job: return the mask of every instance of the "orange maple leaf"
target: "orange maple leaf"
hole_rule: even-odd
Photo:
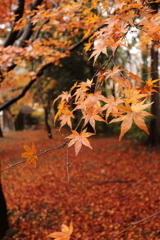
[[[69,228],[67,225],[63,224],[62,224],[61,228],[61,232],[55,232],[48,235],[48,237],[53,238],[55,238],[55,240],[69,240],[71,235],[73,231],[73,224],[71,220]]]
[[[27,151],[21,154],[21,156],[25,158],[27,158],[26,162],[24,166],[24,167],[31,163],[32,161],[34,165],[36,168],[36,162],[38,159],[37,155],[35,155],[37,151],[37,149],[35,147],[34,143],[32,143],[32,147],[30,148],[29,146],[25,145],[24,144],[24,149]]]
[[[106,80],[110,77],[114,77],[116,74],[117,73],[124,70],[125,69],[119,69],[120,65],[116,66],[114,66],[112,70],[109,70],[103,74],[106,75],[106,79],[104,80]]]
[[[85,115],[81,118],[85,120],[84,121],[83,127],[85,127],[88,122],[89,122],[92,127],[96,133],[95,122],[96,121],[100,121],[105,122],[105,120],[97,114],[97,111],[93,111],[88,114],[87,112],[86,115]]]
[[[117,118],[112,120],[110,123],[115,122],[117,122],[122,121],[121,128],[121,132],[119,138],[120,141],[121,139],[127,131],[131,128],[133,121],[134,121],[137,126],[141,129],[144,130],[148,135],[149,133],[147,127],[145,123],[144,118],[146,116],[151,116],[153,115],[143,110],[149,107],[153,102],[148,104],[143,104],[145,100],[139,103],[130,105],[127,102],[125,106],[118,106],[119,110],[127,114],[125,115],[121,115]]]
[[[62,95],[61,93],[53,102],[53,106],[55,102],[60,98],[61,98],[61,103],[63,101],[67,101],[68,102],[71,97],[71,94],[67,91],[62,91]]]
[[[132,79],[137,81],[141,83],[144,82],[139,76],[125,69],[126,74]]]
[[[107,55],[107,50],[106,46],[107,48],[106,44],[102,43],[104,42],[97,41],[97,45],[93,48],[93,52],[90,57],[89,60],[93,57],[94,57],[94,61],[93,65],[94,65],[98,57],[101,53],[105,53],[103,54]]]
[[[121,89],[125,88],[128,89],[128,88],[132,86],[130,85],[132,85],[130,80],[128,79],[123,78],[123,77],[118,76],[112,80],[114,80],[114,83],[118,83],[118,86],[117,91],[118,93]]]
[[[152,78],[150,78],[150,79],[146,81],[146,84],[144,88],[144,91],[153,92],[155,92],[160,93],[154,88],[156,88],[160,87],[159,85],[155,85],[154,83],[160,81],[160,79],[152,80]]]
[[[111,113],[115,112],[114,113],[118,112],[117,105],[124,102],[120,97],[116,99],[115,100],[114,96],[111,95],[109,100],[109,98],[104,99],[106,100],[104,101],[108,104],[106,104],[101,108],[102,112],[103,110],[107,110],[106,113],[106,121],[108,124],[108,118],[110,114]]]
[[[93,133],[86,132],[87,130],[87,128],[86,128],[79,134],[77,131],[73,130],[72,129],[72,134],[66,137],[67,138],[71,139],[68,145],[68,147],[71,147],[74,143],[75,145],[75,153],[77,156],[82,146],[83,145],[84,145],[92,149],[92,148],[89,141],[88,141],[87,137],[89,137],[95,134]]]
[[[72,127],[71,118],[75,118],[72,112],[68,109],[64,110],[66,111],[63,111],[64,114],[59,117],[60,122],[61,120],[60,127],[59,131],[60,131],[62,127],[66,124],[72,129]]]

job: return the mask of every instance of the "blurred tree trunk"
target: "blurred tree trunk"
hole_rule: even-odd
[[[0,127],[0,137],[3,137],[3,134],[1,126]]]
[[[7,232],[8,226],[7,211],[6,203],[2,189],[2,186],[0,182],[0,240],[2,240],[5,235],[6,230]]]
[[[148,140],[148,144],[152,146],[158,145],[160,142],[160,103],[159,94],[157,93],[153,93],[153,94],[151,97],[151,102],[154,102],[151,107],[151,112],[154,116],[152,120],[151,119],[150,130],[150,134]],[[158,79],[158,49],[155,49],[155,44],[153,44],[151,48],[151,76],[153,80]],[[157,81],[156,85],[160,84]],[[159,91],[159,89],[155,89],[158,91]]]
[[[150,146],[154,146],[160,144],[160,98],[158,93],[153,93],[153,95],[151,95],[151,102],[154,102],[151,107],[151,112],[154,116],[152,120],[151,119],[150,130],[150,134],[148,139],[148,143]],[[158,79],[158,48],[156,48],[156,43],[153,42],[151,49],[151,76],[152,80]],[[159,10],[160,6],[159,2],[158,4],[153,2],[153,3],[151,6],[151,7],[155,12],[156,14]],[[156,85],[159,85],[159,82],[156,82]],[[159,88],[155,89],[159,92]]]
[[[51,128],[48,121],[49,120],[48,117],[50,112],[49,108],[51,107],[46,106],[45,108],[44,106],[45,118],[45,123],[48,134],[48,138],[52,139],[52,133]]]

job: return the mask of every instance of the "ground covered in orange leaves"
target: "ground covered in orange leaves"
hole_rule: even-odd
[[[160,239],[160,214],[141,223],[113,238],[112,237],[133,223],[154,214],[160,210],[160,151],[154,149],[150,150],[143,146],[133,144],[131,141],[125,140],[118,141],[118,138],[99,138],[93,137],[89,139],[94,150],[92,150],[84,146],[76,158],[73,146],[69,151],[69,174],[66,167],[67,155],[67,148],[45,154],[39,157],[36,168],[31,164],[25,167],[21,164],[14,167],[1,173],[2,183],[8,207],[8,215],[10,223],[10,229],[7,234],[11,237],[6,237],[3,239],[30,240],[48,240],[47,235],[55,231],[59,231],[62,223],[68,225],[72,219],[74,229],[71,239],[78,240],[135,239],[137,240],[150,239]],[[48,139],[45,130],[33,130],[35,131],[12,132],[4,133],[5,137],[0,142],[1,167],[4,168],[11,164],[22,161],[21,153],[24,152],[23,145],[25,144],[31,146],[33,141],[39,153],[58,145],[62,144],[64,137],[68,135],[64,129],[61,133],[53,131],[54,139]]]

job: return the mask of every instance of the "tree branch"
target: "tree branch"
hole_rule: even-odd
[[[43,152],[37,155],[37,157],[38,157],[49,152],[59,149],[63,148],[67,145],[70,140],[68,140],[66,141],[60,145],[56,147],[54,147],[50,149],[46,150]],[[18,165],[27,161],[27,159],[24,160],[11,165],[8,165],[10,166],[1,170],[0,171],[1,172],[9,169],[13,167]]]
[[[155,213],[145,218],[133,223],[125,229],[120,232],[119,233],[112,236],[110,237],[112,238],[116,237],[121,234],[125,232],[136,225],[137,225],[142,222],[147,220],[160,214],[160,212],[156,212],[158,213]],[[108,237],[107,239],[103,239],[105,240],[109,240]]]
[[[50,65],[52,64],[50,63],[47,64],[42,66],[40,70],[37,73],[35,78],[33,79],[27,84],[19,95],[6,102],[0,106],[0,111],[4,110],[5,109],[17,101],[22,98],[31,87],[35,81],[36,81],[38,77],[42,76],[45,69]]]
[[[35,25],[36,24],[34,24],[29,20],[31,19],[29,19],[24,31],[21,37],[20,44],[19,42],[19,47],[25,47],[26,43],[25,41],[30,39],[30,38],[33,33],[33,29]],[[37,9],[37,6],[41,5],[43,1],[44,0],[35,0],[34,2],[30,4],[30,10],[32,11]]]
[[[24,10],[24,0],[17,0],[17,4],[18,6],[16,10],[15,11],[15,19],[12,25],[11,31],[10,32],[5,41],[3,45],[3,47],[6,47],[10,45],[13,45],[14,41],[15,42],[17,38],[17,36],[19,32],[18,30],[16,31],[14,31],[14,28],[19,19],[22,18]]]
[[[102,28],[106,27],[107,25],[106,24],[102,24],[101,26],[97,28],[85,38],[81,39],[81,40],[73,45],[72,46],[70,50],[71,51],[75,50],[77,48],[82,44],[88,41],[91,36],[96,32],[100,30]]]
[[[34,39],[37,39],[43,26],[49,22],[50,20],[51,19],[46,19],[41,25],[38,29],[33,39],[32,38],[32,42]]]
[[[37,72],[36,77],[36,78],[32,80],[27,84],[19,95],[13,98],[2,105],[0,107],[0,111],[5,109],[23,97],[25,94],[31,87],[36,80],[38,76],[39,77],[43,75],[43,71],[49,66],[53,63],[49,63],[41,67],[41,69]],[[94,33],[105,26],[107,25],[102,24],[104,25],[102,25],[96,29],[87,37],[82,39],[78,42],[72,46],[71,45],[70,52],[71,52],[75,50],[77,48],[82,44],[86,42]],[[39,0],[39,1],[41,1],[43,0]],[[37,3],[38,1],[38,0],[37,0]]]

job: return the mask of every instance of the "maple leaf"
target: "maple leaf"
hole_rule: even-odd
[[[152,89],[155,88],[160,87],[159,85],[155,85],[154,83],[160,81],[160,79],[152,80],[152,78],[150,78],[150,79],[146,81],[146,84],[144,88],[144,93],[146,91],[151,92],[155,92],[159,93],[156,89]]]
[[[131,85],[131,81],[128,79],[126,79],[122,77],[119,76],[115,79],[114,77],[114,83],[118,83],[118,87],[117,92],[121,90],[123,88],[124,88],[128,89]]]
[[[105,101],[106,98],[100,93],[103,91],[98,91],[96,92],[92,94],[93,93],[88,94],[86,99],[85,102],[85,103],[89,103],[96,104],[94,103],[98,102],[98,100]]]
[[[110,123],[115,122],[117,122],[122,121],[121,128],[121,132],[119,138],[120,141],[121,139],[127,131],[131,128],[133,121],[137,126],[143,130],[148,134],[149,134],[147,127],[145,123],[144,118],[146,116],[151,116],[153,115],[143,110],[149,107],[153,102],[148,104],[143,104],[145,100],[141,102],[136,104],[132,104],[131,107],[127,102],[125,106],[119,106],[119,110],[126,114],[127,115],[122,115],[117,118],[112,120]]]
[[[86,52],[90,49],[93,43],[91,42],[87,43],[86,42],[84,49]]]
[[[55,238],[55,240],[69,240],[71,235],[73,231],[73,224],[71,220],[69,228],[67,225],[63,224],[62,224],[61,228],[61,232],[55,232],[48,235],[47,237],[51,238]]]
[[[97,43],[95,47],[93,48],[94,50],[89,59],[89,60],[93,57],[94,57],[94,61],[93,65],[94,65],[98,57],[101,53],[105,53],[103,54],[107,55],[107,50],[106,46],[107,48],[106,44],[105,44],[99,40],[98,42],[97,40]]]
[[[61,98],[61,102],[62,101],[66,100],[68,102],[71,97],[71,94],[67,91],[62,91],[62,95],[61,93],[53,102],[53,106],[55,102],[60,98]]]
[[[37,155],[35,155],[37,151],[37,149],[35,147],[34,143],[32,143],[32,147],[30,148],[29,146],[25,145],[24,144],[24,149],[27,151],[21,154],[21,156],[25,158],[27,158],[26,162],[24,166],[24,167],[31,163],[32,161],[34,165],[36,168],[36,162],[38,159]]]
[[[89,87],[90,89],[93,83],[93,79],[91,80],[87,79],[87,81],[86,82],[82,82],[77,86],[80,87],[85,91],[87,91]]]
[[[101,91],[99,91],[92,94],[88,94],[86,100],[82,102],[76,102],[77,106],[78,107],[75,107],[73,111],[80,109],[81,109],[83,115],[82,119],[84,119],[83,129],[85,127],[88,122],[89,122],[92,127],[96,133],[95,125],[95,121],[101,121],[105,122],[105,120],[100,116],[98,115],[102,113],[101,108],[101,104],[99,100],[101,100],[105,101],[106,98],[102,95],[101,94],[100,95]]]
[[[69,91],[70,94],[77,86],[77,83],[76,81]]]
[[[131,10],[129,10],[130,6],[130,3],[129,6],[128,5],[125,9],[125,13],[120,14],[120,18],[127,22],[132,26],[134,25],[134,18],[138,16],[137,14],[136,14]],[[126,12],[126,11],[127,11],[127,15]],[[128,11],[126,10],[128,10],[130,11]],[[123,10],[124,12],[124,9]]]
[[[105,122],[105,120],[97,114],[97,111],[93,111],[89,113],[87,112],[86,111],[86,115],[85,115],[81,118],[85,120],[83,126],[84,128],[88,122],[89,122],[92,127],[96,133],[95,125],[95,121],[101,121]]]
[[[60,101],[62,102],[58,105],[57,109],[58,107],[58,112],[56,114],[54,118],[54,125],[57,119],[61,114],[65,114],[67,110],[68,111],[69,111],[68,107],[69,109],[70,105],[68,105],[67,106],[66,101]]]
[[[72,127],[71,118],[75,118],[72,112],[68,109],[67,109],[63,111],[64,115],[60,116],[59,119],[61,121],[60,125],[60,129],[59,128],[59,132],[60,130],[66,123],[72,130]]]
[[[121,46],[125,47],[129,49],[129,47],[125,44],[123,43],[127,41],[128,40],[123,40],[119,39],[118,41],[113,41],[115,40],[111,37],[109,37],[108,46],[110,46],[112,50],[113,54],[113,56],[115,52],[118,47]]]
[[[124,102],[120,97],[116,99],[115,100],[114,96],[111,95],[109,100],[109,98],[104,99],[106,100],[104,101],[108,104],[106,104],[101,108],[102,112],[103,110],[107,110],[106,113],[106,122],[108,122],[108,118],[110,113],[114,112],[114,113],[118,112],[117,105]]]
[[[119,69],[120,65],[116,66],[114,66],[112,70],[109,70],[103,74],[106,75],[106,80],[110,77],[116,76],[114,75],[119,72],[125,70],[123,69]]]
[[[86,82],[82,82],[77,86],[78,88],[74,94],[73,96],[76,96],[75,99],[76,102],[79,98],[81,102],[82,101],[83,101],[86,95],[86,93],[89,89],[90,88],[91,88],[93,80],[90,80],[88,78]]]
[[[87,130],[87,128],[86,128],[79,134],[77,131],[73,130],[72,129],[72,134],[66,137],[67,138],[71,139],[69,143],[68,142],[68,147],[70,147],[75,144],[75,153],[77,156],[82,146],[83,145],[84,145],[92,149],[92,148],[89,141],[88,141],[87,137],[89,137],[95,134],[93,133],[86,132]]]
[[[136,80],[141,83],[142,82],[144,82],[140,77],[127,70],[125,70],[126,74],[131,78],[135,80]]]
[[[130,89],[126,89],[121,93],[123,94],[124,92],[126,98],[123,99],[128,103],[132,103],[130,102],[134,103],[136,103],[139,101],[137,100],[143,98],[147,96],[147,94],[141,94],[139,90],[136,90],[132,88],[128,88]]]
[[[116,41],[111,37],[106,38],[108,33],[103,33],[102,31],[102,33],[98,38],[96,41],[96,45],[93,49],[93,52],[90,57],[89,60],[93,57],[94,57],[94,61],[93,65],[94,65],[98,57],[101,53],[105,53],[103,54],[107,55],[107,47],[110,46],[112,50],[114,56],[115,50],[116,52],[117,47],[122,46],[129,48],[128,47],[128,46],[123,43],[127,41],[128,40],[124,40],[118,39],[120,40]]]
[[[150,87],[160,87],[158,85],[154,85],[154,83],[160,81],[160,79],[152,80],[152,78],[150,78],[150,79],[146,81],[146,84]]]

